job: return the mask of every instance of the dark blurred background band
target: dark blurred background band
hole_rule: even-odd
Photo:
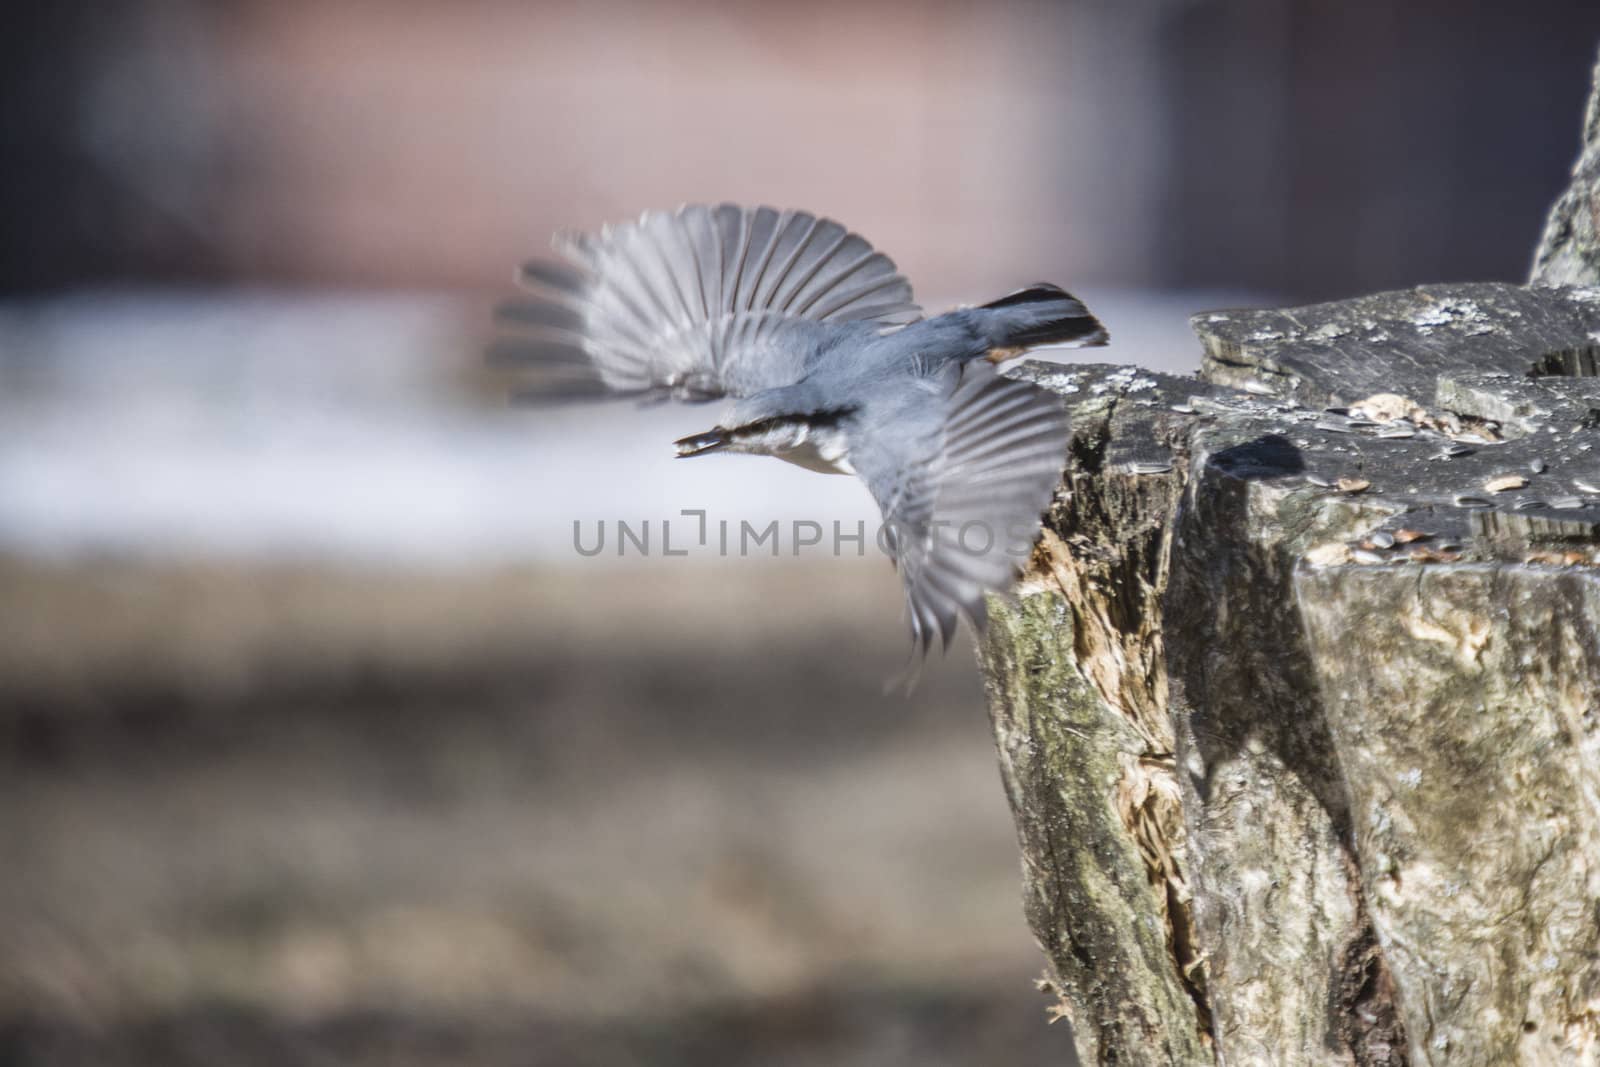
[[[1329,3],[1217,2],[690,4],[385,0],[157,0],[91,3],[10,5],[0,37],[0,92],[7,166],[0,188],[0,287],[15,293],[90,284],[168,282],[461,288],[499,282],[498,266],[542,244],[544,234],[686,199],[768,200],[837,214],[909,262],[922,289],[965,291],[1002,263],[1024,276],[1062,276],[1102,286],[1258,289],[1311,299],[1424,281],[1520,277],[1538,221],[1569,166],[1600,7],[1578,1],[1507,5],[1487,0]]]

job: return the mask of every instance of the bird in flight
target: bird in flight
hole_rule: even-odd
[[[821,472],[854,473],[865,483],[884,515],[883,539],[902,577],[914,651],[924,656],[935,640],[946,648],[962,616],[980,633],[985,623],[984,593],[1006,588],[1036,535],[1065,463],[1069,434],[1067,415],[1057,395],[999,374],[996,364],[1036,347],[1104,345],[1108,333],[1082,303],[1055,285],[1037,284],[982,305],[924,317],[892,260],[842,225],[804,212],[725,204],[647,213],[631,224],[604,227],[598,234],[559,234],[553,246],[566,262],[534,261],[523,266],[520,280],[536,295],[501,306],[498,317],[514,331],[496,341],[490,355],[528,369],[532,397],[626,396],[724,404],[714,426],[675,442],[679,458],[729,452],[769,455]]]

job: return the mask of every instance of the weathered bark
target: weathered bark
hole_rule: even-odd
[[[1582,143],[1570,186],[1553,204],[1535,257],[1529,284],[1551,286],[1600,284],[1600,61],[1594,70],[1593,85],[1584,118]]]
[[[1290,311],[1218,312],[1195,317],[1206,358],[1198,380],[1121,369],[1027,364],[1017,372],[1065,395],[1075,421],[1071,464],[1016,602],[995,601],[982,652],[1004,776],[1021,835],[1028,917],[1049,959],[1049,978],[1087,1063],[1479,1064],[1600,1062],[1600,439],[1600,290],[1433,286]]]

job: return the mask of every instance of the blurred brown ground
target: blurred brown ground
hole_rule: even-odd
[[[521,569],[472,576],[189,565],[0,566],[0,691],[6,692],[0,826],[7,875],[0,888],[0,1061],[19,1064],[385,1063],[542,1064],[1067,1062],[1067,1032],[1044,1026],[1044,1000],[1028,988],[1039,964],[1019,911],[1015,850],[969,647],[932,666],[912,700],[881,691],[905,655],[895,579],[882,560],[621,567],[590,575]]]

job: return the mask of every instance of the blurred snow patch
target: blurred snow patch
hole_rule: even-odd
[[[308,557],[378,565],[479,566],[523,560],[598,565],[615,553],[584,560],[573,549],[573,524],[673,519],[684,509],[707,509],[711,521],[876,523],[876,508],[856,479],[821,476],[757,457],[714,457],[683,464],[673,458],[670,441],[714,422],[715,407],[604,405],[551,410],[510,407],[477,356],[488,333],[487,302],[459,297],[164,293],[87,295],[0,306],[0,552],[62,558],[101,554],[143,557]],[[1045,354],[1055,359],[1127,362],[1178,373],[1194,369],[1199,355],[1186,323],[1190,310],[1232,302],[1186,294],[1089,294],[1084,297],[1112,330],[1111,348]]]

